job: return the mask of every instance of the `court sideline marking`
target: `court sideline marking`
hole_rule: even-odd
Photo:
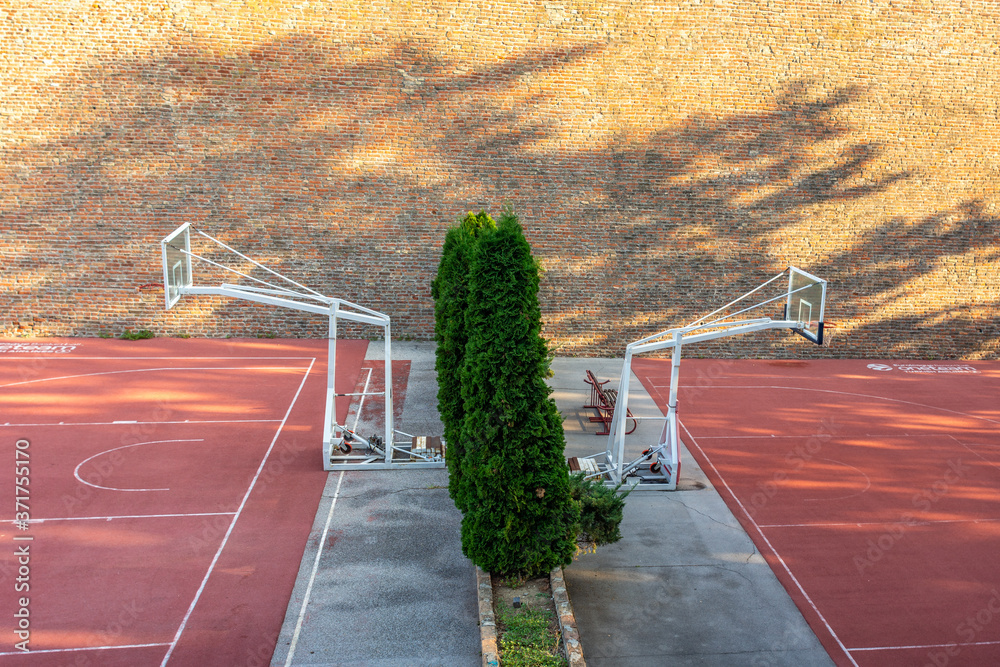
[[[807,387],[775,385],[713,385],[709,387],[699,387],[695,385],[683,385],[679,388],[685,388],[702,390],[713,389],[777,389],[799,391],[807,391],[881,400],[896,403],[930,409],[960,415],[972,419],[976,419],[994,424],[1000,424],[1000,420],[997,420],[952,409],[910,401],[871,394]],[[651,387],[657,390],[658,395],[663,398],[660,389],[669,389],[669,385],[657,385],[651,383]]]
[[[127,425],[173,425],[212,424],[270,423],[278,423],[280,419],[233,419],[231,420],[195,420],[153,421],[123,420],[104,422],[69,422],[47,423],[43,422],[37,423],[18,423],[4,422],[0,427],[42,427],[65,426],[104,426]]]
[[[197,604],[239,518],[262,472],[290,414],[296,403],[317,359],[313,358],[305,372],[298,388],[289,405],[267,450],[264,455],[252,480],[239,505],[199,587],[161,663],[161,667],[166,666]]]
[[[337,484],[323,529],[310,575],[286,658],[285,667],[290,667],[301,632],[315,579],[317,574],[324,546],[327,539],[334,511],[341,487],[345,471],[341,470]],[[368,390],[372,375],[372,368],[369,367],[361,398],[355,414],[354,426],[353,431],[357,431],[359,419]]]
[[[722,483],[727,491],[756,530],[804,598],[823,624],[826,629],[845,655],[855,667],[860,667],[851,654],[799,581],[766,536],[761,528],[747,510],[744,505],[732,490],[725,479],[718,470],[711,459],[700,446],[695,438],[685,425],[682,420],[678,419],[678,423],[690,439],[690,443],[696,447]]]
[[[41,524],[49,522],[66,521],[108,521],[126,519],[167,518],[180,518],[206,516],[227,516],[235,514],[234,512],[202,512],[198,513],[176,513],[133,515],[112,515],[81,517],[52,517],[37,519],[29,519],[28,524]],[[14,519],[4,519],[5,523],[14,523]]]
[[[115,645],[92,647],[74,647],[51,649],[32,649],[28,654],[41,654],[71,652],[94,651],[98,651],[120,649],[125,649],[148,648],[162,646],[169,646],[165,641],[160,643],[155,643],[124,645]],[[0,656],[26,655],[21,650],[14,652],[0,652]]]
[[[217,370],[283,370],[302,371],[302,367],[276,366],[265,366],[255,367],[251,366],[233,367],[156,367],[87,373],[73,375],[38,378],[0,385],[0,389],[17,386],[50,381],[118,374],[161,371],[177,371],[200,370],[206,371]],[[315,357],[309,367],[310,370],[315,361]],[[59,358],[60,360],[74,358]]]
[[[326,543],[336,504],[339,497],[342,482],[346,471],[342,470],[339,475],[337,484],[319,542],[316,554],[292,638],[284,666],[289,667],[293,659],[304,621],[313,586],[319,567],[324,544]]]

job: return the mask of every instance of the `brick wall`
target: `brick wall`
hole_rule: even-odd
[[[229,2],[4,2],[0,10],[0,335],[93,335],[145,327],[161,335],[325,335],[322,319],[223,299],[188,298],[170,312],[138,286],[161,282],[158,239],[186,221],[312,287],[390,313],[397,337],[430,338],[434,324],[430,288],[445,231],[464,211],[513,204],[546,271],[541,295],[546,331],[562,354],[620,355],[626,341],[688,321],[794,264],[830,280],[830,345],[820,349],[783,334],[750,335],[690,352],[709,355],[997,358],[1000,347],[1000,110],[1000,9],[988,0],[773,2],[718,0],[610,2],[324,2],[293,0]],[[199,280],[211,284],[220,278],[206,267]]]

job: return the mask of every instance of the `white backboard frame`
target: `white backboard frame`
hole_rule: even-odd
[[[676,491],[680,473],[680,445],[677,412],[677,402],[682,346],[733,336],[775,329],[791,329],[815,343],[822,344],[822,321],[825,309],[826,281],[790,265],[786,270],[726,305],[686,326],[666,330],[627,344],[618,389],[618,397],[609,431],[607,450],[588,457],[598,471],[587,476],[602,479],[611,487],[627,484],[631,489]],[[664,425],[658,442],[645,448],[638,457],[626,460],[627,421],[632,359],[635,355],[671,349],[671,383]],[[788,272],[788,290],[784,293],[728,315],[723,314],[714,320],[709,319],[780,279]],[[732,319],[749,311],[783,301],[783,319],[776,320],[768,317]],[[652,462],[657,464],[647,473],[640,469]],[[805,313],[803,309],[808,310],[809,320],[798,319]],[[809,297],[818,290],[818,304],[814,304],[815,297]],[[812,318],[818,306],[818,321]]]
[[[819,278],[794,266],[789,266],[789,283],[785,314],[785,319],[801,321],[804,326],[793,329],[796,333],[817,344],[822,345],[824,324],[827,281]]]
[[[163,268],[165,307],[168,311],[177,303],[185,290],[193,285],[193,278],[190,248],[190,223],[185,223],[161,241]]]
[[[329,322],[327,374],[325,412],[323,427],[323,470],[364,470],[410,468],[445,468],[443,455],[420,455],[395,442],[395,434],[412,437],[395,429],[393,421],[391,323],[388,315],[346,300],[323,295],[261,264],[185,222],[161,241],[164,277],[165,304],[168,310],[185,294],[233,297],[266,305],[282,307],[328,317]],[[338,454],[334,450],[344,443],[346,428],[336,422],[336,397],[341,396],[362,396],[357,393],[338,394],[335,390],[337,323],[340,319],[381,327],[385,346],[384,391],[385,411],[385,429],[380,445],[363,454]],[[192,229],[201,236],[279,279],[282,283],[271,283],[192,252],[190,238]],[[192,258],[238,275],[264,286],[222,283],[214,286],[195,286],[192,269]],[[352,433],[354,440],[369,444],[368,440]]]

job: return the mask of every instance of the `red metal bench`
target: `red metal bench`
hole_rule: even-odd
[[[610,380],[601,382],[597,380],[592,371],[587,370],[585,381],[591,385],[591,395],[589,403],[583,407],[597,410],[597,415],[589,418],[591,422],[602,423],[604,430],[595,435],[609,435],[615,407],[617,400],[617,389],[603,388]],[[630,435],[637,427],[637,422],[629,410],[627,410],[626,419],[632,421],[632,427],[625,432]]]

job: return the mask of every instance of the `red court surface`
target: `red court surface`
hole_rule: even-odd
[[[838,665],[1000,665],[1000,362],[875,362],[870,360],[744,361],[691,359],[682,361],[678,406],[682,439],[750,535]],[[664,412],[669,391],[669,361],[644,359],[633,362],[632,369]]]
[[[322,469],[322,425],[327,353],[326,340],[184,340],[0,339],[0,458],[8,463],[0,482],[0,663],[7,665],[124,665],[268,665],[327,475]],[[337,391],[352,391],[358,386],[366,342],[339,341]],[[340,399],[337,419],[346,419],[349,399]]]

